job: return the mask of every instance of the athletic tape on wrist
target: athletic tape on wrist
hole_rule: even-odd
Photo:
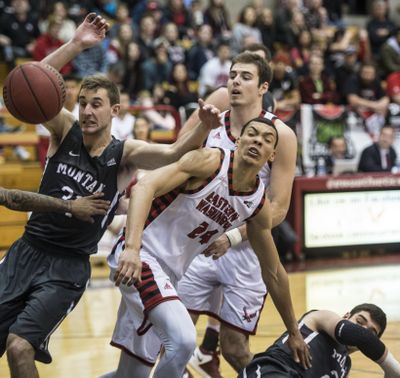
[[[242,241],[242,237],[239,229],[237,228],[230,230],[225,233],[230,243],[231,247],[233,247],[241,243]]]

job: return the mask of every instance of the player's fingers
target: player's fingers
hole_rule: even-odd
[[[95,194],[89,196],[89,198],[100,198],[104,197],[104,193],[102,192],[98,192],[94,193]]]
[[[198,103],[201,108],[203,108],[203,107],[205,104],[204,100],[201,98],[199,98],[198,101]]]
[[[293,352],[293,358],[296,363],[300,363],[301,362],[299,357],[297,349],[296,348]]]
[[[120,285],[121,281],[125,274],[125,270],[126,270],[123,264],[121,263],[120,263],[114,275],[114,277],[115,285],[118,286]]]
[[[85,20],[86,21],[90,23],[92,23],[96,18],[96,13],[94,12],[89,13],[86,17]]]

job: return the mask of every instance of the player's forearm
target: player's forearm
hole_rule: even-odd
[[[15,190],[10,190],[2,188],[0,190],[0,204],[12,210],[21,211],[55,212],[62,213],[71,211],[71,202],[48,196],[37,193]]]
[[[384,356],[381,361],[378,361],[378,363],[384,372],[384,378],[393,378],[400,377],[400,364],[388,350],[386,348]]]
[[[266,283],[267,287],[272,299],[274,304],[280,315],[290,336],[292,336],[299,332],[291,298],[288,278],[286,272],[281,264],[280,265],[277,272],[275,276],[271,275],[267,272],[265,277],[263,272],[263,278]]]
[[[145,223],[148,216],[155,191],[139,181],[132,189],[128,208],[126,228],[125,243],[126,248],[139,252]]]
[[[70,41],[66,43],[46,57],[40,62],[50,65],[59,71],[64,65],[68,63],[76,57],[84,49],[80,43],[71,39]]]
[[[177,160],[186,153],[197,148],[201,147],[203,143],[206,139],[209,133],[209,129],[203,125],[199,122],[194,128],[181,136],[173,145],[173,153],[171,156],[171,160],[167,163],[173,162]]]

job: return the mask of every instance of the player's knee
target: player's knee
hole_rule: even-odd
[[[175,348],[185,359],[189,360],[190,357],[193,353],[196,347],[196,331],[194,327],[192,328],[194,329],[186,330],[181,335],[181,336]]]
[[[230,342],[226,339],[221,338],[221,354],[229,363],[232,366],[237,370],[244,368],[251,360],[252,356],[249,349],[248,343],[241,340],[237,340],[234,342]]]
[[[26,360],[27,359],[34,359],[34,349],[30,343],[24,339],[16,335],[9,335],[7,341],[7,356],[10,362]]]

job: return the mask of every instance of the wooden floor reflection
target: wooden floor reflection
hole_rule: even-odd
[[[119,293],[117,289],[94,282],[98,287],[92,287],[88,289],[78,306],[69,316],[51,338],[50,347],[53,357],[53,363],[49,365],[39,364],[40,376],[46,378],[93,378],[112,370],[116,368],[119,351],[109,345],[110,337],[114,324],[119,301]],[[275,340],[283,330],[283,326],[276,311],[269,299],[267,304],[264,308],[262,319],[259,324],[257,336],[251,338],[251,349],[255,352],[263,350]],[[306,272],[290,273],[290,282],[296,315],[300,316],[306,309]],[[377,365],[365,358],[359,352],[352,355],[353,367],[350,378],[360,378],[382,376],[381,370]],[[400,360],[400,322],[390,322],[384,335],[383,340],[395,356]],[[232,378],[236,376],[232,369],[222,360],[222,373],[225,378]],[[0,377],[5,378],[10,376],[4,356],[0,361]],[[205,319],[201,319],[198,328],[198,338],[201,339],[204,331]],[[400,314],[400,303],[398,303],[399,312]]]

